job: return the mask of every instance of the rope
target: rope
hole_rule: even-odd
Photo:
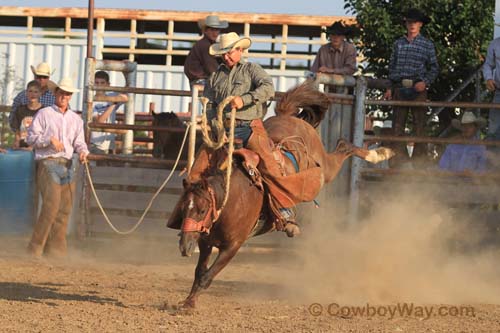
[[[234,98],[234,96],[228,96],[217,106],[217,117],[214,125],[217,132],[217,141],[212,140],[209,134],[209,128],[207,119],[206,108],[208,101],[204,96],[202,99],[203,110],[202,115],[202,131],[204,143],[209,147],[215,150],[220,149],[226,141],[226,139],[223,121],[223,111],[227,104],[229,104]],[[228,200],[230,184],[230,177],[232,173],[232,157],[234,150],[234,134],[236,119],[236,108],[232,108],[230,115],[230,129],[228,141],[228,152],[227,161],[228,161],[226,174],[225,195],[221,207],[218,211],[221,212]],[[217,221],[219,215],[213,222]]]
[[[86,169],[87,176],[92,192],[100,210],[111,229],[118,234],[122,235],[126,235],[131,233],[135,231],[143,221],[154,201],[159,194],[167,184],[173,175],[179,161],[187,138],[191,124],[188,123],[181,147],[180,148],[177,158],[171,171],[167,178],[153,196],[149,202],[144,212],[140,218],[132,228],[126,231],[120,231],[113,225],[105,211],[98,197],[91,177],[89,168],[87,160],[84,164]]]
[[[210,126],[208,124],[206,111],[209,100],[205,97],[202,97],[201,100],[203,107],[201,128],[203,136],[203,140],[206,145],[210,148],[216,150],[220,148],[224,145],[225,141],[225,133],[223,121],[223,111],[225,106],[235,97],[230,96],[225,99],[222,102],[217,108],[216,122],[213,124],[212,128],[215,128],[217,140],[216,141],[212,140],[209,130]]]
[[[230,123],[229,141],[228,152],[228,158],[227,156],[228,163],[226,177],[226,183],[225,194],[223,202],[221,206],[220,211],[223,209],[228,199],[229,192],[230,186],[230,177],[232,173],[232,157],[234,150],[234,134],[235,128],[236,112],[236,108],[231,108]],[[230,101],[228,96],[221,104],[221,110],[225,105],[225,101]],[[234,97],[230,96],[232,100],[232,98]]]

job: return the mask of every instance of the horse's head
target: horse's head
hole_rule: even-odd
[[[153,131],[153,156],[157,158],[161,158],[162,157],[167,158],[169,150],[168,148],[174,146],[174,139],[179,136],[177,133],[169,132],[165,132]],[[183,123],[177,115],[173,112],[166,112],[156,113],[152,112],[153,118],[152,126],[172,127],[183,128],[185,127]],[[176,153],[174,150],[173,152],[176,157]]]
[[[214,222],[219,217],[218,205],[221,202],[220,197],[216,192],[218,187],[215,187],[206,180],[191,184],[184,181],[185,190],[182,208],[183,219],[181,227],[181,236],[179,246],[181,252],[183,256],[190,256],[193,252],[196,246],[197,241],[202,234],[209,234]]]

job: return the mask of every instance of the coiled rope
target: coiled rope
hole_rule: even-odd
[[[208,99],[202,97],[201,101],[203,106],[202,119],[202,131],[204,143],[210,148],[215,150],[219,149],[228,141],[228,153],[227,160],[226,179],[224,200],[219,211],[222,211],[228,199],[230,184],[230,177],[232,173],[232,157],[234,150],[234,136],[236,117],[236,108],[232,108],[230,114],[230,124],[229,139],[226,135],[223,122],[223,111],[227,104],[229,104],[234,98],[234,96],[228,96],[217,106],[217,112],[216,121],[212,123],[212,129],[214,129],[217,139],[212,139],[209,133],[209,127],[207,119],[207,107]],[[213,222],[217,220],[216,218]]]

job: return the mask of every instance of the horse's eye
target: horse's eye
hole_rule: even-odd
[[[205,211],[206,213],[205,209],[202,209],[200,213],[203,215],[205,215]]]

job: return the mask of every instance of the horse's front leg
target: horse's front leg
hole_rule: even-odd
[[[235,255],[241,247],[242,243],[232,243],[230,246],[219,249],[219,253],[217,257],[211,266],[201,277],[199,282],[199,286],[205,289],[209,287],[214,278],[229,262]]]
[[[198,242],[198,246],[200,251],[199,258],[195,271],[195,277],[190,294],[183,303],[183,307],[187,307],[194,308],[198,295],[201,290],[200,281],[201,277],[208,271],[208,265],[209,261],[212,251],[213,247],[204,240],[201,237]]]

